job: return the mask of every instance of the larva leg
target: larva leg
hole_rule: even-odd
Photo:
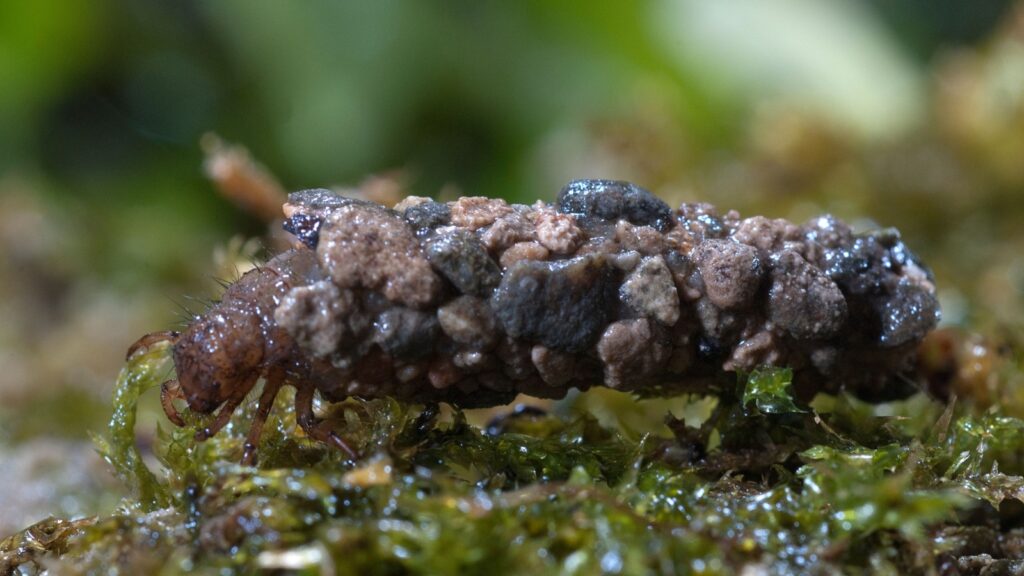
[[[274,400],[284,381],[285,375],[281,370],[273,370],[267,375],[263,391],[259,400],[256,414],[247,434],[242,460],[243,465],[252,466],[256,465],[256,453],[259,440],[263,427],[273,406]]]
[[[148,334],[142,337],[130,346],[126,354],[126,360],[128,360],[134,355],[141,350],[147,349],[154,344],[164,341],[176,342],[180,335],[178,331],[161,331]]]
[[[337,448],[349,455],[353,460],[357,458],[356,452],[340,437],[333,430],[325,429],[313,414],[312,402],[315,391],[315,387],[309,384],[298,387],[296,402],[297,419],[299,424],[309,437]]]
[[[160,400],[164,411],[170,421],[180,427],[185,426],[185,422],[176,408],[173,404],[173,400],[184,400],[184,396],[177,380],[167,380],[161,386]]]
[[[250,389],[251,391],[254,382],[250,381],[247,385],[239,387],[240,392],[235,396],[230,398],[223,404],[214,421],[211,425],[198,431],[195,436],[196,441],[204,441],[217,433],[229,422],[232,415],[244,399]]]

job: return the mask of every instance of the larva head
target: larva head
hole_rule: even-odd
[[[260,373],[263,348],[258,319],[254,315],[227,311],[212,311],[191,324],[174,345],[173,357],[180,389],[190,409],[200,413],[211,413],[227,400],[245,395],[253,386]]]

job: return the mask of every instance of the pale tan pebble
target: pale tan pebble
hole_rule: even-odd
[[[604,365],[604,376],[606,385],[613,388],[622,388],[641,383],[660,373],[671,356],[671,349],[663,339],[656,336],[648,319],[635,319],[614,322],[606,328],[597,345],[598,355]]]
[[[443,332],[457,343],[481,349],[489,348],[495,344],[498,333],[495,318],[487,302],[479,297],[464,295],[454,299],[438,309],[437,318]]]
[[[437,389],[444,389],[459,381],[462,377],[460,370],[455,365],[451,359],[446,357],[436,358],[428,370],[428,379],[432,386]]]
[[[774,334],[769,330],[763,330],[750,337],[742,340],[734,349],[731,355],[723,364],[723,369],[727,371],[750,371],[762,365],[778,365],[781,359],[779,344]]]
[[[538,241],[555,254],[569,254],[575,251],[583,241],[584,235],[578,226],[573,216],[559,213],[551,209],[547,209],[536,214],[536,234]]]
[[[550,349],[541,345],[536,345],[531,350],[531,359],[543,381],[550,386],[557,387],[563,386],[572,380],[575,374],[576,362],[575,356]]]
[[[577,250],[575,256],[581,256],[591,254],[600,254],[615,255],[621,252],[622,247],[612,238],[601,236],[591,238],[582,244]]]
[[[329,216],[320,231],[320,240],[317,246],[317,257],[322,269],[329,274],[334,283],[342,288],[363,288],[381,291],[388,300],[412,307],[422,307],[432,302],[438,294],[442,285],[440,278],[434,273],[409,225],[392,211],[371,205],[353,204],[339,208]]]
[[[664,325],[671,326],[679,319],[680,313],[679,297],[671,273],[662,256],[646,257],[628,276],[620,289],[620,299],[637,312],[654,319]]]
[[[433,201],[431,197],[409,196],[396,203],[393,208],[395,211],[401,213],[410,208]]]
[[[506,201],[499,199],[493,199],[485,197],[462,197],[451,204],[451,222],[458,226],[472,230],[476,230],[493,223],[499,218],[509,214],[513,211]]]
[[[784,219],[770,219],[763,216],[754,216],[741,221],[731,238],[734,241],[755,247],[766,252],[773,252],[781,250],[785,242],[801,242],[803,238],[802,231],[800,227]]]
[[[485,230],[480,237],[481,241],[487,249],[495,253],[501,253],[517,243],[536,240],[536,231],[533,223],[517,210],[498,219]]]
[[[504,270],[522,260],[535,260],[540,261],[547,260],[551,252],[538,242],[531,241],[517,243],[508,248],[500,257],[500,264]]]
[[[635,250],[645,255],[651,255],[663,253],[666,249],[665,236],[650,226],[636,226],[625,220],[619,220],[616,225],[615,238],[622,247],[627,250]]]

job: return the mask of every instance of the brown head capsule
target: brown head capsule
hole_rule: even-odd
[[[617,181],[581,180],[567,185],[555,204],[510,205],[502,200],[472,197],[445,203],[411,196],[392,209],[317,189],[293,193],[285,206],[285,228],[302,242],[229,286],[222,300],[180,333],[157,333],[143,338],[136,347],[171,339],[178,379],[163,386],[164,406],[172,422],[183,423],[172,402],[184,398],[192,411],[218,414],[199,439],[216,433],[261,376],[266,383],[249,435],[245,460],[249,462],[276,392],[285,384],[296,385],[299,422],[310,436],[353,453],[343,441],[316,421],[311,406],[314,392],[331,401],[388,396],[410,401],[445,401],[465,407],[507,404],[518,393],[559,399],[570,389],[600,385],[641,392],[709,391],[707,382],[728,371],[748,371],[765,364],[791,367],[799,396],[844,388],[868,400],[901,396],[917,343],[937,323],[939,312],[930,273],[909,251],[894,230],[856,235],[842,222],[826,215],[802,225],[757,216],[743,220],[734,212],[720,214],[708,204],[684,204],[676,211],[643,188]]]

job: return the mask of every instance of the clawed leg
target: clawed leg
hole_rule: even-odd
[[[161,406],[170,421],[179,427],[183,427],[186,423],[176,408],[173,404],[173,400],[184,400],[184,395],[177,380],[173,380],[162,382],[160,396]]]
[[[141,350],[147,349],[154,344],[164,341],[169,341],[173,344],[180,337],[180,333],[176,331],[162,331],[148,334],[142,337],[130,346],[126,354],[126,361],[130,359],[134,355]]]
[[[354,460],[358,457],[355,451],[339,436],[332,430],[326,428],[318,421],[313,412],[312,402],[316,387],[307,384],[298,388],[296,399],[296,409],[298,423],[309,437],[339,449],[348,454],[350,458]]]
[[[264,387],[258,403],[256,414],[247,434],[242,461],[243,465],[252,466],[256,464],[257,447],[262,430],[272,408],[276,396],[284,382],[285,376],[283,372],[276,370],[267,375]]]
[[[204,441],[216,434],[229,422],[232,415],[244,399],[248,392],[254,384],[254,381],[250,381],[248,385],[238,388],[241,392],[235,396],[228,399],[221,407],[214,421],[208,426],[196,432],[195,437],[196,441]]]

